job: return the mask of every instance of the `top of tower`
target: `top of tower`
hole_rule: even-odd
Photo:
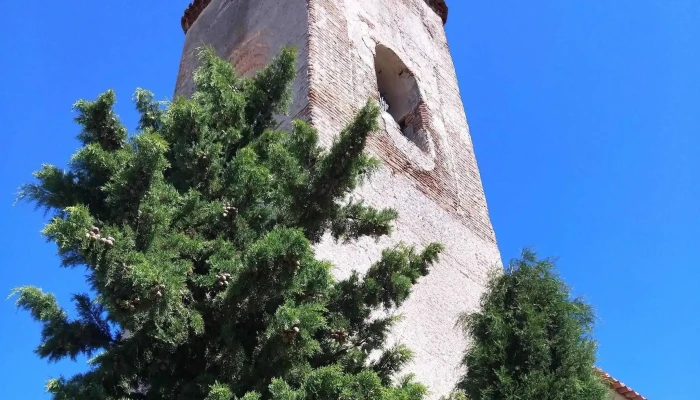
[[[202,12],[212,0],[194,0],[188,7],[185,11],[181,19],[181,25],[184,32],[186,33]]]
[[[193,0],[193,2],[189,5],[181,19],[181,25],[184,32],[186,33],[202,12],[212,0]],[[447,23],[448,9],[445,0],[425,0],[428,5],[441,17],[443,23]]]
[[[445,0],[426,0],[429,6],[440,16],[443,21],[443,24],[447,22],[448,12],[448,8]]]

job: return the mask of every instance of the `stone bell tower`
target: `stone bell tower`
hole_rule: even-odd
[[[326,239],[316,248],[318,257],[334,261],[338,278],[346,277],[352,269],[364,270],[379,258],[381,250],[399,241],[421,246],[436,240],[447,246],[440,262],[421,280],[400,312],[405,317],[395,328],[392,339],[407,344],[416,355],[407,372],[414,372],[419,380],[429,386],[432,399],[448,393],[461,373],[459,366],[465,342],[454,326],[459,313],[476,309],[489,272],[500,267],[501,262],[488,211],[444,27],[448,12],[445,0],[194,0],[181,20],[186,37],[175,93],[188,96],[193,92],[191,74],[196,67],[196,49],[203,44],[212,45],[220,56],[229,60],[240,74],[249,76],[268,63],[283,46],[294,45],[298,50],[298,73],[293,84],[293,102],[289,119],[306,119],[318,129],[323,144],[327,145],[370,97],[385,104],[380,130],[369,139],[368,150],[383,160],[383,167],[354,195],[375,206],[396,208],[400,214],[394,234],[377,242],[367,238],[350,245],[338,245]]]

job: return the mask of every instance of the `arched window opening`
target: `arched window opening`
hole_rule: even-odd
[[[412,73],[401,59],[391,50],[391,49],[379,44],[376,49],[375,64],[380,101],[383,110],[391,116],[404,136],[426,153],[429,147],[425,123],[425,117],[421,112],[423,103],[417,81]]]

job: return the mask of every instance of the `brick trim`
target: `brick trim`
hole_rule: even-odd
[[[491,243],[495,242],[495,236],[492,226],[470,213],[478,208],[463,204],[450,169],[446,165],[447,153],[441,140],[434,140],[434,163],[435,167],[431,170],[424,170],[398,148],[387,133],[380,130],[368,138],[368,150],[378,155],[384,165],[388,166],[394,174],[407,177],[414,182],[416,188],[429,198],[433,200],[444,210],[465,223],[473,233],[486,241]],[[418,113],[423,123],[427,134],[434,139],[438,138],[439,134],[431,122],[431,110],[423,100],[418,107]]]
[[[194,0],[185,11],[181,19],[181,26],[185,35],[203,11],[211,2],[211,0]],[[428,5],[442,18],[443,24],[447,22],[448,14],[448,9],[445,0],[425,0]]]

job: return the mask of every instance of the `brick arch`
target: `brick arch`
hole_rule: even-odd
[[[423,168],[408,155],[399,149],[388,132],[380,132],[370,137],[368,141],[369,146],[382,160],[383,164],[389,167],[394,173],[407,177],[415,183],[415,187],[428,197],[433,199],[444,209],[456,215],[460,215],[460,203],[456,185],[457,183],[452,172],[448,167],[448,150],[444,146],[443,141],[439,139],[439,133],[431,120],[433,113],[425,102],[421,101],[417,108],[416,118],[420,118],[429,134],[433,139],[434,168],[427,170]]]
[[[270,44],[272,37],[272,33],[268,30],[263,29],[255,32],[249,36],[239,45],[235,48],[228,58],[229,61],[234,67],[239,76],[250,77],[269,63],[271,59],[270,48]]]
[[[419,84],[410,68],[403,61],[391,48],[380,43],[375,46],[374,55],[374,61],[376,80],[380,103],[385,111],[393,118],[402,134],[414,145],[418,147],[423,153],[432,155],[431,145],[432,141],[431,133],[427,128],[428,120],[427,115],[421,114],[421,106],[424,102]]]

